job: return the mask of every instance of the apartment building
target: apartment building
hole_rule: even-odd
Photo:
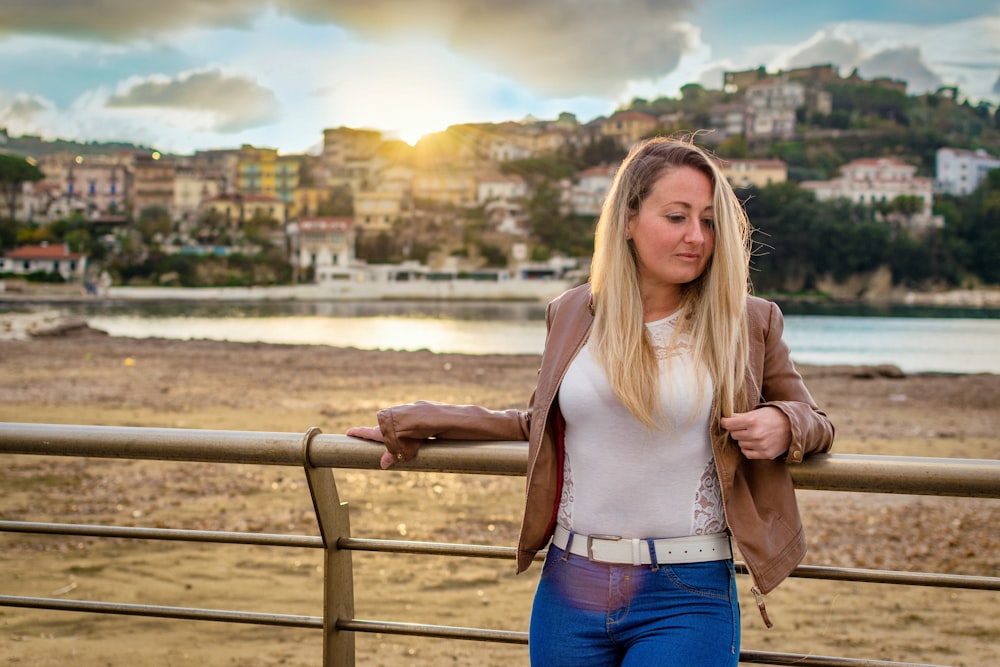
[[[441,169],[422,170],[415,172],[413,180],[413,198],[427,200],[443,204],[449,204],[462,207],[474,206],[477,200],[478,186],[476,173],[472,170],[460,169]]]
[[[995,169],[1000,169],[1000,158],[993,157],[984,150],[980,149],[975,151],[951,148],[940,148],[936,154],[936,183],[939,190],[952,195],[961,196],[971,194],[986,177],[988,172]]]
[[[156,207],[166,210],[170,216],[174,218],[174,191],[176,174],[178,165],[175,158],[162,155],[158,152],[148,153],[136,153],[132,159],[133,176],[129,199],[131,213],[136,219],[146,209]]]
[[[796,110],[805,105],[805,87],[802,83],[784,78],[769,78],[748,87],[745,94],[746,110],[746,135],[748,139],[767,138],[791,138],[796,132]]]
[[[211,177],[204,176],[191,167],[179,167],[176,172],[174,184],[174,199],[172,207],[174,219],[183,223],[192,223],[196,221],[203,201],[216,197],[223,192],[222,182]]]
[[[933,187],[930,179],[916,175],[917,167],[893,158],[863,158],[850,162],[842,167],[837,177],[829,181],[807,181],[800,184],[802,188],[812,191],[820,201],[844,198],[860,204],[873,205],[881,203],[891,203],[899,196],[916,197],[921,201],[921,210],[910,219],[910,224],[915,227],[942,226],[943,220],[932,214],[933,196]]]
[[[279,156],[277,149],[261,148],[245,145],[241,148],[237,166],[237,190],[245,195],[260,195],[278,198],[287,203],[293,202],[295,191],[299,183],[300,158],[296,156]]]
[[[239,194],[222,194],[202,200],[199,210],[199,215],[203,216],[213,213],[218,214],[229,225],[235,227],[242,227],[244,223],[255,218],[263,218],[283,223],[287,220],[287,214],[288,204],[279,198],[265,195],[247,195]]]
[[[787,181],[787,164],[781,160],[773,159],[731,159],[722,162],[721,167],[724,175],[734,188],[744,188],[752,186],[762,188],[775,183],[781,183]]]
[[[129,176],[125,158],[121,156],[76,156],[63,153],[41,157],[38,161],[38,166],[46,178],[42,181],[25,188],[24,209],[25,219],[42,220],[56,219],[77,212],[89,218],[117,212],[125,208],[128,189]]]
[[[628,147],[653,133],[659,125],[658,119],[652,115],[637,111],[632,110],[616,112],[600,122],[600,130],[601,136],[614,138],[621,146]]]

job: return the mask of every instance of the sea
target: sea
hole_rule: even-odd
[[[317,345],[392,350],[427,350],[444,353],[483,354],[540,354],[545,338],[544,304],[519,302],[274,302],[228,303],[221,302],[89,303],[70,306],[71,315],[86,319],[89,325],[115,336]],[[837,306],[779,302],[785,315],[784,335],[796,363],[813,365],[892,365],[907,373],[930,372],[953,373],[1000,373],[1000,309]]]

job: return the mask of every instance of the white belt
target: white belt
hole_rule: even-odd
[[[719,533],[686,537],[648,540],[644,539],[602,535],[598,536],[574,534],[568,549],[570,532],[557,524],[551,543],[553,546],[596,562],[638,565],[652,565],[649,544],[653,543],[657,565],[705,562],[732,558],[732,550],[728,533]]]

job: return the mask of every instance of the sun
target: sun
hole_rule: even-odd
[[[366,54],[346,77],[342,76],[336,85],[336,104],[347,125],[380,130],[388,137],[401,139],[412,146],[425,135],[445,130],[448,126],[464,122],[475,115],[477,92],[476,78],[464,63],[439,50],[394,48]]]

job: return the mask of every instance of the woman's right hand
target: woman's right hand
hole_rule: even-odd
[[[379,427],[376,426],[372,427],[352,427],[346,430],[346,435],[382,443],[384,443],[384,437]],[[387,450],[382,454],[380,461],[380,468],[387,469],[395,463],[395,459],[391,452]]]

